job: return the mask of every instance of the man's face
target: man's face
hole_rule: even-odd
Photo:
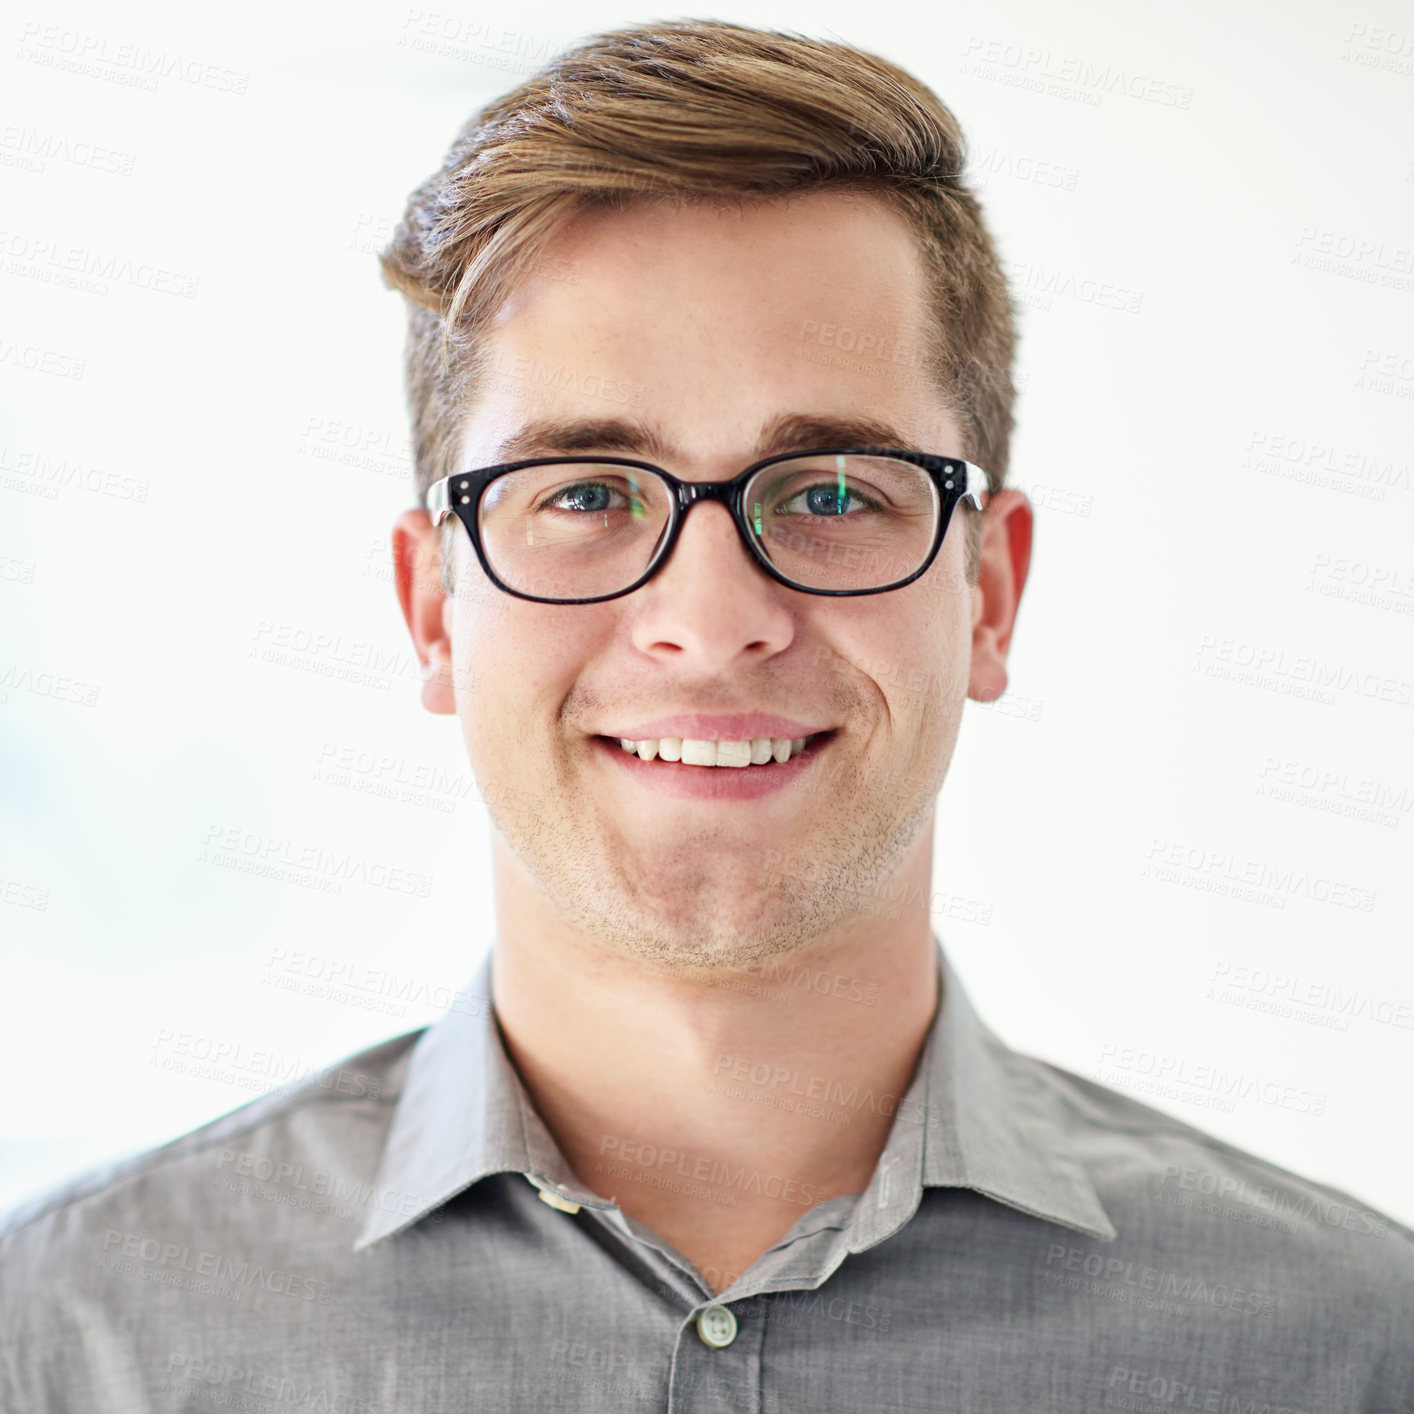
[[[616,952],[674,967],[731,966],[787,950],[880,909],[873,885],[931,843],[930,816],[955,743],[968,686],[977,595],[964,576],[966,508],[958,507],[934,566],[914,584],[882,594],[835,598],[805,594],[771,580],[750,558],[724,505],[706,501],[690,511],[671,557],[650,582],[625,597],[590,605],[539,604],[504,595],[481,572],[464,529],[455,525],[455,592],[441,610],[466,748],[496,827],[531,883],[539,905]],[[799,430],[765,441],[787,419],[888,424],[907,447],[961,456],[959,428],[919,369],[928,317],[922,266],[906,223],[878,201],[837,193],[742,205],[647,206],[583,216],[560,230],[533,273],[519,285],[489,334],[494,370],[480,386],[464,432],[461,468],[535,455],[623,455],[655,462],[687,480],[725,480],[770,453],[855,441]],[[663,718],[764,714],[829,732],[765,791],[746,768],[648,762],[626,754],[619,739]],[[512,443],[532,422],[620,421],[652,433],[658,445],[611,440]],[[695,734],[726,739],[795,734],[708,721]],[[681,728],[648,735],[694,736]]]

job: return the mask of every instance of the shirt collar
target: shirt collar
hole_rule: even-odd
[[[938,941],[940,1001],[915,1074],[859,1214],[866,1231],[902,1202],[916,1208],[918,1193],[897,1192],[891,1203],[885,1197],[892,1172],[911,1173],[925,1186],[964,1187],[1035,1216],[1109,1240],[1117,1235],[1074,1148],[1074,1126],[1039,1062],[1013,1052],[981,1021]],[[413,1046],[383,1151],[373,1202],[354,1246],[355,1252],[404,1229],[484,1177],[501,1172],[523,1173],[553,1202],[609,1209],[614,1205],[580,1185],[537,1113],[506,1054],[491,1004],[491,958],[489,953],[446,1014],[425,1030]],[[915,1158],[921,1129],[921,1172]]]
[[[923,1185],[967,1187],[1022,1211],[1109,1240],[1118,1235],[1075,1148],[1081,1122],[1066,1106],[1040,1061],[1013,1051],[980,1019],[939,942],[939,983],[943,995],[924,1057],[929,1079],[925,1116]]]

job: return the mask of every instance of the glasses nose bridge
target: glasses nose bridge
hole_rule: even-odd
[[[680,518],[684,517],[689,509],[698,502],[714,500],[720,502],[730,510],[734,502],[737,481],[733,480],[710,482],[677,482],[677,488]]]
[[[755,565],[757,560],[749,529],[737,509],[737,495],[743,478],[739,476],[728,480],[709,482],[691,482],[676,480],[674,486],[677,509],[676,525],[672,537],[673,542],[657,568],[661,568],[676,547],[676,543],[684,529],[688,512],[696,505],[705,501],[715,501],[723,505],[729,512],[749,560]]]

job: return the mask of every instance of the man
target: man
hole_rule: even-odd
[[[457,718],[495,826],[495,949],[473,985],[439,1022],[29,1205],[3,1239],[5,1409],[760,1410],[1394,1409],[1411,1407],[1414,1235],[1388,1218],[1110,1090],[1007,1049],[974,1013],[930,926],[934,811],[967,701],[998,697],[1029,561],[1031,511],[1005,486],[1012,336],[1006,292],[979,210],[960,181],[960,133],[939,100],[898,68],[850,48],[711,22],[640,26],[590,41],[478,116],[413,201],[383,268],[411,303],[409,374],[421,507],[394,530],[398,596],[424,671],[423,706]],[[853,331],[856,358],[815,358],[825,329]]]

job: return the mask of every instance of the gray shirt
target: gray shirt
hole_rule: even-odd
[[[81,1178],[13,1213],[0,1236],[0,1407],[6,1414],[240,1410],[335,1414],[643,1411],[844,1414],[859,1411],[1217,1411],[1221,1414],[1414,1410],[1414,1233],[1347,1194],[1296,1176],[1111,1089],[1009,1049],[980,1021],[940,946],[942,1003],[868,1189],[821,1202],[786,1176],[657,1150],[626,1135],[607,1138],[595,1188],[650,1181],[724,1205],[756,1186],[801,1206],[796,1225],[718,1297],[668,1242],[576,1180],[517,1079],[491,1011],[489,961],[436,1024],[378,1045],[149,1152]],[[769,1089],[778,1108],[831,1105],[844,1114],[889,1098],[830,1092],[801,1077],[737,1075],[733,1064],[722,1082]],[[748,985],[821,986],[789,970]],[[826,978],[843,1005],[869,1005],[869,996]]]

